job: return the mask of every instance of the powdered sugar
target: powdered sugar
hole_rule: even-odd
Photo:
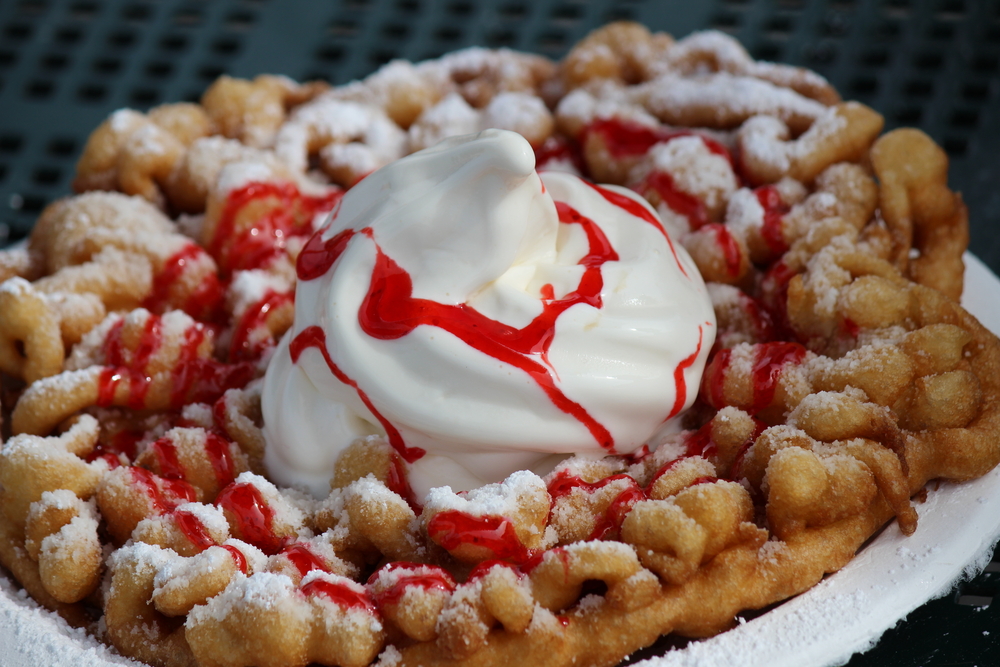
[[[724,208],[729,198],[739,185],[729,161],[724,157],[711,152],[702,138],[695,136],[682,136],[667,142],[655,145],[649,152],[653,170],[669,172],[676,186],[682,191],[698,196],[710,210]]]
[[[6,667],[34,667],[38,665],[50,665],[54,667],[107,667],[115,665],[128,665],[138,667],[140,663],[120,656],[81,629],[71,628],[57,615],[42,608],[8,580],[4,573],[0,570],[0,663]]]
[[[424,112],[409,129],[410,150],[420,150],[435,145],[446,137],[476,132],[479,128],[479,114],[459,93],[452,93]]]
[[[825,112],[826,108],[823,104],[804,97],[795,92],[752,77],[735,76],[725,73],[718,73],[706,78],[689,78],[667,75],[636,87],[632,93],[633,98],[642,102],[644,107],[665,122],[672,122],[678,110],[697,109],[714,115],[713,126],[724,127],[736,126],[742,119],[758,115],[771,115],[793,125],[809,124]]]
[[[380,108],[338,99],[330,95],[325,95],[299,107],[279,131],[275,143],[275,151],[280,158],[298,172],[303,173],[307,170],[309,153],[314,151],[314,146],[335,146],[357,141],[362,142],[352,150],[329,148],[326,157],[333,167],[343,166],[353,169],[358,173],[366,173],[403,155],[406,147],[406,135]]]
[[[454,494],[449,487],[437,487],[430,490],[425,503],[425,511],[429,513],[447,510],[457,510],[472,516],[516,516],[519,512],[519,505],[528,497],[536,497],[540,494],[546,494],[545,484],[540,477],[528,471],[517,471],[501,483],[487,485],[472,490],[462,495]]]

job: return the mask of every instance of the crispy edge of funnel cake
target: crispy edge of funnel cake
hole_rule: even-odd
[[[946,184],[947,158],[931,140],[914,129],[881,134],[882,117],[861,104],[844,102],[822,78],[803,69],[753,61],[736,41],[714,32],[678,39],[619,22],[593,32],[558,65],[533,55],[473,49],[422,64],[393,63],[361,82],[335,89],[265,75],[249,82],[222,77],[199,103],[117,112],[91,135],[77,170],[77,195],[46,208],[24,250],[0,251],[0,348],[6,439],[0,452],[0,561],[38,602],[112,643],[123,654],[157,665],[367,665],[381,653],[404,664],[508,664],[511,654],[546,664],[612,664],[667,632],[701,638],[728,629],[738,612],[783,601],[845,565],[868,538],[894,517],[905,534],[917,529],[910,498],[934,477],[965,481],[983,474],[999,461],[1000,342],[959,306],[967,231],[966,208]],[[294,260],[318,215],[334,206],[342,190],[379,166],[452,133],[487,128],[517,129],[534,144],[539,161],[564,160],[596,178],[641,191],[672,223],[705,277],[718,315],[719,335],[686,431],[644,457],[565,461],[544,480],[530,473],[414,508],[395,451],[379,437],[360,440],[342,455],[329,497],[318,503],[263,478],[259,362],[291,323]],[[504,537],[490,549],[461,540],[455,513]],[[284,241],[273,246],[246,245],[261,230]],[[502,515],[483,515],[483,498],[510,508]]]

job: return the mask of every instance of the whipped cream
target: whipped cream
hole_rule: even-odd
[[[407,464],[409,481],[418,498],[437,485],[465,490],[499,481],[520,468],[545,473],[566,456],[634,453],[695,400],[702,371],[716,333],[714,311],[695,265],[639,195],[615,186],[596,186],[564,172],[535,173],[532,146],[515,132],[491,130],[451,139],[382,167],[352,188],[299,257],[295,322],[272,357],[264,382],[262,400],[267,468],[276,482],[307,487],[317,496],[326,496],[338,454],[359,436],[384,435]]]

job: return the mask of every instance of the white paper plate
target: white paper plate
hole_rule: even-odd
[[[843,664],[852,654],[872,647],[882,633],[926,601],[949,592],[957,580],[977,574],[988,563],[992,548],[1000,534],[1000,467],[978,480],[962,484],[945,484],[930,493],[927,502],[917,506],[920,526],[913,536],[903,537],[893,525],[884,531],[839,572],[803,594],[761,616],[720,635],[636,664],[648,667],[822,667]],[[63,667],[101,667],[139,664],[117,656],[25,598],[10,581],[0,577],[0,664],[4,667],[36,667],[41,664]],[[979,260],[967,254],[964,306],[992,331],[1000,333],[1000,281]]]

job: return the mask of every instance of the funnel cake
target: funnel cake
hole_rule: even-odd
[[[971,480],[1000,463],[1000,341],[961,308],[967,209],[946,183],[947,159],[919,130],[883,131],[879,113],[841,98],[820,76],[798,68],[754,61],[731,37],[709,32],[678,39],[619,22],[590,34],[559,63],[515,52],[471,49],[419,64],[392,62],[365,80],[337,88],[272,77],[218,80],[198,104],[115,112],[92,136],[79,163],[75,194],[46,208],[25,249],[0,251],[0,349],[4,441],[0,453],[0,562],[36,601],[131,657],[155,666],[455,665],[612,664],[665,634],[706,638],[734,626],[738,612],[767,607],[804,591],[843,566],[882,527],[908,534],[921,530],[912,503],[932,479]],[[631,456],[569,456],[544,475],[523,470],[464,494],[443,486],[417,497],[402,452],[378,432],[358,439],[336,460],[328,494],[315,498],[267,479],[260,381],[293,316],[297,258],[344,192],[376,168],[445,137],[492,128],[519,130],[534,149],[537,168],[566,170],[642,194],[691,256],[706,282],[719,326],[696,400],[676,432],[659,434]]]

